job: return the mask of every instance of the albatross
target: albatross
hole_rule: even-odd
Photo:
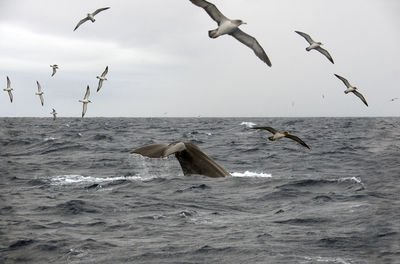
[[[95,11],[92,13],[88,13],[86,17],[80,20],[74,29],[74,31],[81,25],[85,22],[89,20],[93,23],[95,22],[94,16],[101,12],[110,8],[111,7],[107,7],[103,8],[100,8]]]
[[[11,88],[11,83],[8,76],[6,77],[7,81],[7,87],[3,89],[4,91],[8,92],[8,93],[10,100],[11,104],[13,101],[13,96],[12,92],[13,88]]]
[[[184,175],[197,174],[215,178],[222,177],[230,176],[232,175],[228,172],[203,152],[199,147],[192,143],[188,142],[174,142],[170,144],[156,144],[146,145],[138,148],[130,152],[131,154],[135,153],[146,157],[155,158],[163,158],[168,156],[175,153],[175,156],[178,160],[182,169]]]
[[[90,90],[89,85],[87,85],[86,92],[84,96],[83,100],[80,100],[78,101],[83,103],[82,115],[82,119],[83,118],[87,110],[87,104],[92,102],[88,99],[90,94]]]
[[[107,78],[105,78],[105,77],[108,72],[108,67],[107,65],[104,71],[101,75],[102,76],[96,76],[97,80],[98,78],[99,80],[97,91],[98,92],[101,88],[104,80],[107,80]]]
[[[368,106],[368,104],[366,100],[363,95],[359,92],[358,93],[358,88],[350,85],[350,82],[349,84],[348,80],[341,76],[336,74],[333,74],[338,78],[345,84],[347,88],[344,92],[346,94],[350,93],[351,92],[361,99],[363,103],[367,106]]]
[[[334,62],[331,56],[328,51],[322,48],[321,45],[324,45],[320,42],[315,42],[308,34],[298,31],[294,31],[301,36],[306,39],[306,41],[311,45],[305,49],[307,50],[305,51],[309,51],[313,49],[314,49],[318,51],[328,58],[333,64]]]
[[[259,58],[269,66],[271,67],[272,65],[268,57],[263,49],[256,39],[239,29],[239,26],[247,23],[238,19],[232,20],[226,17],[219,11],[215,5],[207,1],[203,0],[189,0],[195,5],[203,8],[213,20],[217,22],[218,28],[213,30],[209,30],[208,33],[210,38],[216,38],[222,35],[228,34],[232,36],[245,45],[252,49],[258,58]]]
[[[271,127],[265,126],[261,127],[252,127],[252,129],[257,129],[266,130],[272,133],[274,135],[267,138],[271,141],[274,141],[284,137],[291,139],[297,142],[303,146],[309,149],[311,148],[303,141],[298,137],[293,135],[286,131],[279,131]]]
[[[51,76],[54,76],[56,72],[57,68],[58,70],[58,65],[56,64],[52,65],[49,66],[52,68],[52,72]]]
[[[44,105],[44,101],[43,94],[44,94],[41,89],[41,87],[38,81],[35,82],[37,82],[38,92],[36,93],[35,94],[39,96],[41,103],[42,107]]]
[[[57,119],[56,118],[57,113],[55,109],[53,108],[52,107],[52,112],[49,113],[53,115],[53,121]]]

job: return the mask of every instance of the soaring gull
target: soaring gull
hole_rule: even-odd
[[[350,93],[351,92],[361,99],[363,103],[367,106],[368,106],[368,104],[366,100],[363,95],[359,92],[357,87],[351,86],[347,79],[346,79],[343,77],[336,74],[334,74],[335,76],[341,80],[345,84],[347,88],[344,92],[346,94]]]
[[[110,8],[111,7],[106,7],[104,8],[100,8],[95,11],[92,13],[88,13],[86,17],[80,20],[74,29],[74,31],[82,24],[87,21],[89,20],[93,22],[91,23],[95,22],[94,16],[101,12]]]
[[[107,65],[104,71],[101,75],[102,76],[96,76],[97,80],[98,78],[99,80],[97,91],[98,92],[101,88],[104,80],[107,80],[107,78],[105,78],[105,77],[108,72],[108,67]]]
[[[324,45],[320,42],[315,42],[308,34],[298,31],[294,31],[301,36],[306,39],[306,41],[311,45],[305,49],[308,51],[314,49],[318,51],[328,58],[333,64],[334,62],[331,56],[328,51],[322,48],[321,49],[321,45]]]
[[[271,127],[266,126],[264,127],[252,127],[252,129],[259,129],[266,130],[272,133],[274,135],[267,138],[271,141],[274,141],[284,137],[291,139],[297,142],[303,146],[309,149],[311,148],[306,144],[306,143],[296,136],[290,134],[289,132],[285,131],[279,131]]]
[[[89,85],[87,85],[87,87],[85,95],[83,99],[84,100],[80,100],[78,101],[83,103],[82,115],[82,119],[83,118],[87,110],[87,104],[92,102],[87,98],[89,98],[90,92]]]
[[[227,34],[232,36],[245,45],[252,49],[258,58],[259,58],[269,66],[271,67],[272,65],[268,57],[265,52],[261,46],[254,37],[251,36],[240,30],[239,27],[242,24],[247,24],[241,20],[232,20],[226,17],[217,9],[215,5],[207,1],[203,0],[190,0],[193,4],[203,8],[213,20],[217,22],[218,28],[208,32],[210,38],[216,38],[222,35]]]
[[[37,82],[38,92],[36,93],[35,94],[39,96],[41,103],[42,107],[44,104],[44,102],[43,93],[41,89],[41,87],[38,81],[35,82]]]
[[[8,93],[10,100],[11,104],[13,101],[13,96],[12,92],[13,88],[11,88],[11,83],[8,76],[7,77],[7,87],[3,89],[4,91],[8,92]]]

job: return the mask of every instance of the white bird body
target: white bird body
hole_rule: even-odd
[[[246,24],[245,22],[238,20],[231,20],[227,19],[222,21],[217,29],[216,28],[215,34],[212,35],[212,38],[216,38],[222,35],[227,34],[233,33],[234,31],[238,29],[238,27],[242,24]],[[213,31],[214,30],[210,31],[213,32]]]
[[[315,49],[323,45],[321,42],[312,42],[309,47],[306,48],[307,51],[309,51],[313,49]]]
[[[271,137],[273,139],[270,141],[274,141],[277,140],[281,138],[283,138],[287,135],[284,133],[279,131],[277,132]]]

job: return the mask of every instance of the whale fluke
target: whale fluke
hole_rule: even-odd
[[[153,144],[144,146],[136,149],[130,152],[131,154],[134,153],[144,156],[152,158],[161,158],[166,157],[172,154],[175,154],[175,156],[178,160],[182,169],[184,175],[195,174],[203,175],[216,178],[221,177],[231,176],[232,175],[228,172],[203,152],[199,147],[192,143],[188,142],[176,142],[169,144]]]

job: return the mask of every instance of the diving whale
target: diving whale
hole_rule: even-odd
[[[231,176],[232,175],[228,172],[203,152],[199,147],[192,143],[188,142],[174,142],[170,144],[152,144],[143,146],[134,150],[130,152],[131,154],[135,153],[146,157],[155,158],[163,158],[175,153],[175,156],[178,160],[182,169],[184,175],[195,174],[204,175],[210,177],[216,178],[221,177]]]

